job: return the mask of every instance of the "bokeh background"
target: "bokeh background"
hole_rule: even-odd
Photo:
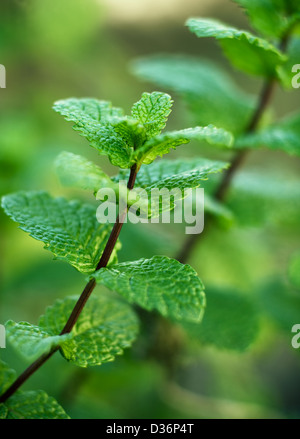
[[[300,248],[300,195],[299,160],[279,152],[260,150],[251,153],[242,171],[237,175],[227,203],[236,218],[233,226],[210,228],[200,245],[196,247],[189,261],[207,286],[208,298],[210,290],[237,292],[252,303],[255,312],[247,316],[247,309],[231,314],[231,302],[221,300],[215,304],[218,310],[210,336],[203,340],[190,340],[180,329],[162,321],[155,325],[143,314],[144,329],[134,348],[112,363],[86,370],[69,365],[58,354],[25,384],[24,389],[43,389],[56,398],[73,418],[196,418],[281,417],[298,418],[300,414],[300,352],[291,347],[291,326],[300,322],[300,286],[289,278],[290,261]],[[114,105],[124,107],[129,113],[132,103],[139,99],[142,92],[160,89],[155,85],[141,82],[130,73],[129,63],[137,57],[159,53],[184,53],[208,58],[219,62],[243,89],[256,96],[262,85],[259,79],[246,76],[231,68],[213,41],[208,39],[198,40],[183,24],[189,16],[215,17],[237,26],[250,28],[245,15],[232,1],[224,0],[2,0],[0,22],[0,63],[6,66],[8,88],[0,90],[0,195],[20,190],[44,189],[56,195],[79,198],[94,202],[92,195],[61,187],[52,164],[61,150],[82,154],[97,162],[111,175],[114,171],[106,158],[100,156],[51,109],[53,102],[61,98],[90,96],[112,101]],[[51,254],[42,249],[42,244],[33,240],[20,230],[0,210],[0,267],[1,284],[0,297],[0,323],[9,319],[37,323],[38,317],[58,298],[79,293],[85,281],[74,269],[59,261],[53,262]],[[123,261],[161,254],[175,257],[185,239],[183,228],[170,225],[140,226],[127,225],[120,236],[123,244],[119,259]],[[258,334],[249,347],[240,351],[218,347],[218,340],[229,327],[237,341],[251,325]],[[273,100],[273,114],[279,117],[297,110],[300,90],[285,92],[279,88]],[[203,145],[191,144],[179,148],[171,154],[173,158],[200,156],[226,159],[231,156]],[[178,129],[190,126],[193,121],[180,97],[174,96],[175,102],[168,129]],[[27,363],[9,346],[0,351],[1,358],[21,373]]]

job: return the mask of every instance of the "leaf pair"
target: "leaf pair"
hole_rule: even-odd
[[[229,145],[233,142],[231,135],[223,130],[219,130],[214,127],[198,127],[180,131],[160,134],[171,111],[172,101],[170,96],[164,93],[155,92],[151,93],[143,93],[141,100],[134,104],[130,116],[124,116],[121,109],[112,107],[111,103],[88,98],[78,99],[72,98],[56,102],[53,109],[64,116],[66,120],[74,122],[74,129],[80,132],[100,154],[107,156],[112,164],[121,168],[130,168],[135,164],[140,167],[142,163],[150,164],[157,156],[162,156],[178,146],[193,140],[205,140],[211,143]]]
[[[56,402],[54,398],[50,397],[43,391],[18,391],[13,395],[4,403],[0,405],[0,419],[69,419],[69,417],[60,405]],[[16,377],[16,372],[9,368],[7,364],[0,360],[0,395],[12,384]]]

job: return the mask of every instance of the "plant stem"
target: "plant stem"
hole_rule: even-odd
[[[249,149],[243,149],[234,156],[228,169],[224,174],[214,194],[214,198],[219,201],[223,201],[226,197],[231,184],[234,177],[244,162],[249,153]],[[274,79],[271,79],[266,82],[263,87],[259,98],[257,107],[244,133],[247,134],[254,132],[257,128],[266,109],[270,102],[276,83]],[[186,263],[200,239],[201,235],[190,235],[184,244],[176,259],[182,263]]]
[[[55,347],[49,352],[42,355],[24,371],[6,391],[0,397],[0,403],[3,403],[17,391],[35,372],[59,350],[59,347]],[[118,216],[96,269],[96,271],[107,266],[108,263],[121,231],[127,213],[128,207],[122,212],[119,212]],[[63,335],[71,332],[79,317],[85,305],[96,285],[95,279],[91,279],[85,287],[60,335]],[[134,165],[131,170],[127,186],[129,190],[133,189],[138,171],[138,166]]]

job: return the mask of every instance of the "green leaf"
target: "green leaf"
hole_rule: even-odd
[[[289,43],[287,49],[287,58],[286,62],[282,65],[278,67],[278,73],[282,83],[285,88],[289,89],[299,87],[300,83],[299,75],[300,67],[300,38],[298,37],[296,38],[292,38]],[[293,66],[298,66],[299,68],[295,69],[297,68]]]
[[[6,419],[70,419],[70,418],[63,409],[56,401],[54,398],[48,396],[44,391],[39,390],[37,391],[31,391],[19,392],[10,397],[5,404],[6,410],[7,410]]]
[[[220,202],[219,202],[211,196],[206,193],[205,196],[205,212],[207,212],[212,216],[217,219],[218,223],[222,226],[226,228],[227,228],[233,225],[234,221],[234,215],[232,211],[226,206]]]
[[[149,139],[161,133],[162,129],[165,127],[167,119],[170,113],[173,102],[171,98],[168,94],[160,92],[146,93],[145,91],[142,95],[141,100],[134,104],[132,108],[132,117],[139,121],[146,129],[147,138]]]
[[[300,205],[300,184],[298,179],[288,178],[288,175],[281,175],[277,172],[262,175],[261,172],[242,172],[237,175],[232,184],[228,199],[227,205],[234,214],[237,224],[244,226],[257,227],[266,224],[269,228],[288,227],[288,229],[298,231],[299,227]]]
[[[79,155],[68,152],[62,152],[57,158],[55,162],[56,170],[63,185],[69,186],[73,186],[84,189],[91,190],[95,192],[104,187],[113,187],[114,185],[109,176],[103,172],[101,168],[85,158]]]
[[[138,330],[138,323],[136,315],[128,305],[118,300],[109,297],[99,296],[91,296],[85,307],[71,333],[70,338],[61,342],[60,345],[62,355],[69,361],[81,367],[94,366],[114,360],[117,355],[123,354],[124,349],[130,347],[137,336]],[[73,309],[78,299],[77,297],[69,297],[63,300],[59,300],[51,307],[47,309],[45,315],[41,317],[39,325],[42,329],[52,335],[60,333]]]
[[[69,417],[53,398],[48,396],[44,391],[26,391],[28,392],[18,391],[13,395],[4,403],[0,405],[0,419],[69,419]],[[16,380],[16,372],[10,368],[7,364],[0,360],[0,395]]]
[[[137,176],[135,186],[137,187],[144,188],[149,191],[153,188],[166,188],[170,190],[177,187],[181,189],[198,187],[203,180],[207,180],[210,174],[220,172],[227,168],[229,164],[225,162],[217,161],[201,158],[195,158],[191,159],[169,160],[159,160],[147,166],[143,166],[140,170]],[[128,172],[121,170],[117,177],[115,177],[116,182],[128,178]]]
[[[11,217],[14,221],[20,224],[20,228],[36,239],[44,242],[45,248],[53,253],[56,259],[60,259],[69,263],[82,273],[92,273],[95,269],[99,261],[109,236],[111,229],[110,224],[99,224],[96,218],[96,208],[86,204],[82,204],[77,201],[68,201],[63,198],[53,198],[45,192],[21,192],[2,197],[2,205],[7,215]],[[116,260],[116,251],[121,247],[118,243],[111,258],[111,262]]]
[[[280,38],[285,35],[291,24],[291,18],[288,13],[296,12],[298,11],[294,7],[298,8],[299,12],[299,4],[298,0],[286,1],[284,0],[233,0],[242,6],[246,9],[246,12],[249,17],[252,24],[255,29],[265,35],[271,37]]]
[[[246,350],[255,340],[259,332],[258,317],[258,313],[253,301],[237,292],[210,288],[207,291],[207,308],[202,322],[199,324],[184,323],[184,327],[187,331],[188,335],[197,341],[205,345],[212,345],[219,349],[242,351]]]
[[[204,141],[214,145],[230,147],[233,143],[233,138],[232,134],[222,129],[220,129],[211,125],[206,127],[201,127],[189,128],[177,131],[163,133],[149,140],[138,150],[135,153],[138,162],[141,162],[145,164],[149,164],[153,162],[157,156],[162,156],[170,152],[171,149],[176,149],[176,147],[190,142],[191,140]]]
[[[253,134],[249,134],[238,139],[235,146],[238,148],[258,148],[264,146],[271,149],[281,150],[291,155],[295,155],[300,156],[300,114],[296,114],[276,123]]]
[[[9,386],[13,383],[17,376],[15,371],[9,367],[6,363],[0,360],[0,395],[4,393]]]
[[[162,211],[173,210],[177,201],[182,200],[186,194],[185,189],[193,189],[199,187],[203,181],[207,180],[210,174],[221,172],[228,167],[228,163],[200,158],[196,159],[168,160],[159,160],[147,166],[143,166],[140,170],[137,176],[135,186],[135,190],[138,194],[139,188],[146,190],[149,203],[148,210],[148,218],[158,216]],[[174,192],[169,203],[163,204],[159,202],[157,204],[151,197],[151,193],[154,189],[167,189],[165,190],[179,189],[179,191]],[[121,170],[118,176],[115,177],[115,181],[128,179],[128,172]]]
[[[299,323],[300,307],[300,299],[299,294],[291,291],[283,280],[279,278],[277,278],[262,286],[259,292],[260,305],[265,314],[283,330],[291,334],[291,330],[294,325]]]
[[[176,92],[184,99],[194,116],[195,124],[205,126],[211,124],[221,127],[234,133],[243,132],[248,123],[254,110],[255,103],[252,98],[237,87],[227,73],[216,64],[204,59],[183,55],[175,55],[166,54],[146,57],[134,60],[131,64],[131,71],[139,78],[155,83],[162,87]]]
[[[138,330],[137,318],[131,308],[126,304],[118,300],[102,296],[98,297],[92,296],[87,303],[71,333],[61,336],[59,335],[64,327],[78,299],[77,297],[68,297],[63,300],[59,300],[51,307],[47,308],[46,313],[40,318],[39,325],[35,326],[25,322],[17,323],[10,321],[7,324],[8,341],[28,360],[33,361],[44,353],[48,353],[52,348],[59,347],[62,354],[67,360],[81,367],[93,366],[114,360],[116,355],[121,355],[124,349],[130,347],[136,337]]]
[[[291,282],[296,288],[300,289],[300,252],[296,252],[292,257],[289,265],[288,272],[289,278]]]
[[[223,50],[231,62],[238,68],[248,73],[256,75],[261,75],[269,78],[273,78],[277,76],[276,70],[277,66],[284,62],[286,58],[278,49],[266,40],[257,37],[250,33],[224,24],[218,21],[211,19],[190,18],[187,22],[189,29],[199,37],[214,37],[219,40]]]
[[[130,303],[134,303],[148,310],[157,310],[164,316],[172,317],[179,320],[200,321],[203,315],[205,304],[204,286],[199,278],[193,268],[188,265],[184,265],[175,260],[162,256],[155,256],[150,259],[141,259],[136,261],[117,264],[110,268],[103,268],[97,271],[93,276],[97,282],[118,293],[125,297]]]
[[[92,147],[96,148],[99,153],[107,156],[113,165],[123,168],[130,168],[133,163],[131,159],[134,145],[132,140],[133,134],[129,122],[127,128],[123,129],[127,119],[123,117],[123,113],[121,109],[112,107],[109,102],[86,98],[80,99],[73,98],[59,101],[54,104],[53,109],[57,112],[64,116],[66,120],[74,122],[74,130],[79,131],[89,142]],[[131,141],[128,141],[130,137]]]
[[[54,348],[58,347],[66,339],[70,338],[69,334],[61,336],[57,335],[52,335],[38,326],[31,325],[30,323],[24,322],[16,323],[10,320],[6,324],[6,330],[7,338],[11,345],[25,358],[29,361],[33,361],[43,354],[48,353]]]

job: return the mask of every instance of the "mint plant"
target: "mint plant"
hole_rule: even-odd
[[[190,111],[193,121],[198,124],[211,123],[229,130],[234,134],[233,156],[230,161],[230,165],[212,194],[212,199],[223,207],[234,176],[241,167],[251,150],[265,147],[274,150],[280,150],[295,156],[300,156],[299,114],[292,114],[281,120],[273,122],[267,110],[277,84],[289,91],[293,85],[293,66],[299,62],[300,54],[299,24],[300,20],[300,7],[298,1],[280,0],[276,1],[270,0],[265,1],[235,0],[237,4],[243,7],[248,16],[253,27],[260,35],[229,26],[214,19],[202,18],[191,18],[185,23],[189,30],[199,38],[215,37],[228,61],[236,68],[247,74],[262,78],[264,82],[261,93],[256,102],[251,96],[237,86],[224,69],[210,60],[182,55],[153,55],[133,61],[131,67],[133,74],[142,79],[156,84],[181,96]],[[176,258],[182,262],[187,262],[198,240],[190,236]]]
[[[26,322],[7,321],[6,328],[8,340],[31,364],[16,380],[14,371],[1,361],[0,367],[1,381],[0,418],[64,418],[68,416],[57,402],[43,392],[22,392],[19,387],[58,350],[66,360],[80,367],[96,366],[111,361],[132,345],[138,334],[139,324],[137,316],[130,303],[149,311],[156,310],[163,316],[179,321],[200,323],[206,304],[203,284],[193,268],[165,256],[154,256],[149,259],[118,263],[117,254],[120,247],[119,236],[129,208],[128,203],[122,211],[121,203],[114,226],[99,223],[96,218],[96,206],[54,197],[45,192],[33,191],[7,195],[2,200],[3,210],[30,236],[44,243],[46,249],[51,251],[56,259],[66,261],[87,278],[87,283],[79,298],[75,296],[60,299],[47,309],[37,325]],[[99,154],[107,156],[111,163],[119,169],[119,174],[111,178],[103,172],[101,168],[83,157],[67,152],[61,153],[56,162],[58,172],[63,182],[95,193],[102,187],[116,190],[119,180],[127,179],[127,191],[132,192],[136,184],[147,191],[157,187],[179,188],[183,197],[185,187],[196,188],[213,173],[219,172],[227,167],[227,163],[199,158],[191,160],[164,160],[152,163],[158,156],[163,156],[173,149],[192,140],[203,141],[220,146],[231,147],[233,140],[232,133],[211,125],[161,133],[169,116],[173,102],[168,94],[160,92],[143,93],[141,100],[134,104],[130,116],[125,116],[121,109],[113,107],[109,102],[92,99],[67,99],[55,103],[54,110],[73,123],[73,128],[80,133]],[[124,300],[118,300],[115,296],[95,293],[91,295],[97,284],[102,285],[122,296]],[[168,208],[175,208],[173,203]]]

